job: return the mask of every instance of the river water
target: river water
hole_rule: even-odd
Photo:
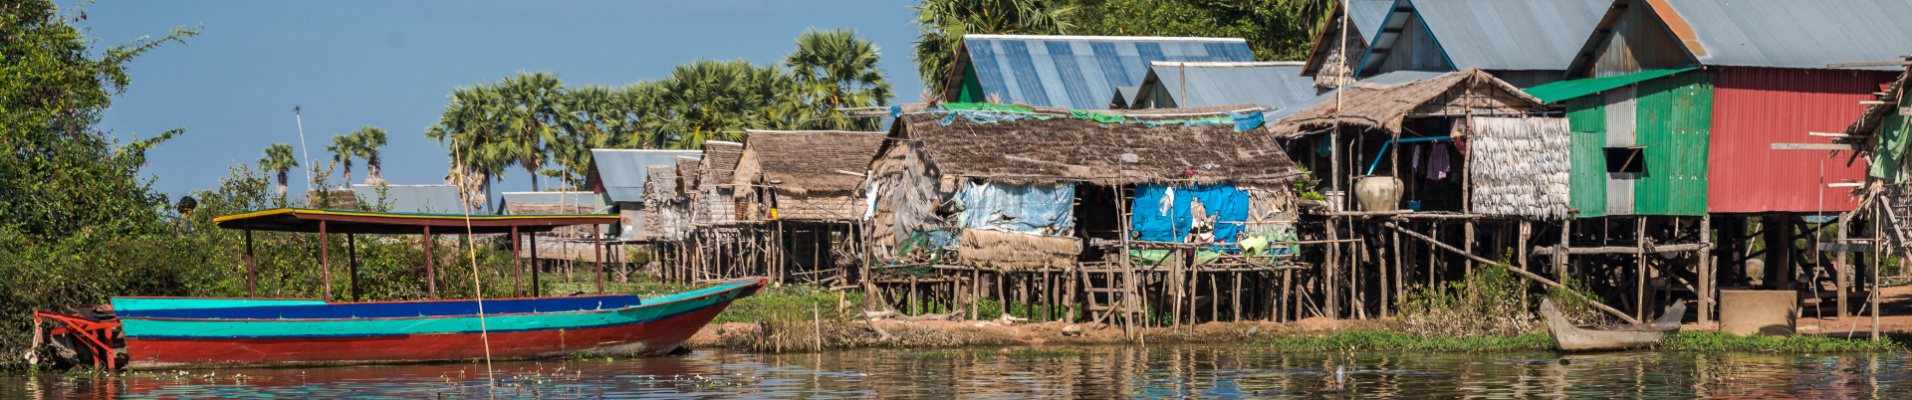
[[[504,398],[1306,398],[1736,398],[1912,399],[1907,354],[1785,355],[1739,353],[1643,352],[1564,356],[1552,353],[1436,354],[1380,353],[1285,353],[1243,346],[1185,346],[930,350],[849,350],[815,354],[756,354],[704,349],[686,356],[614,360],[560,360],[495,362],[489,383],[483,363],[469,363],[289,369],[234,369],[157,372],[107,376],[76,374],[0,377],[0,398],[154,399],[247,397],[260,398]]]

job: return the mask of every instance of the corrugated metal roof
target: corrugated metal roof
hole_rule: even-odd
[[[1372,38],[1379,29],[1379,25],[1383,23],[1394,4],[1395,0],[1353,0],[1347,2],[1349,13],[1349,22],[1355,26],[1357,32],[1361,34],[1361,38]]]
[[[1702,51],[1692,51],[1696,59],[1707,65],[1757,66],[1800,68],[1823,68],[1832,63],[1894,61],[1912,46],[1912,28],[1905,23],[1912,20],[1912,0],[1738,0],[1729,2],[1716,1],[1688,1],[1648,2],[1669,26],[1673,26],[1676,35],[1700,46]],[[1679,26],[1690,26],[1691,36],[1681,34]],[[1887,66],[1872,69],[1890,70],[1898,68]],[[1659,8],[1671,5],[1671,13]]]
[[[1117,86],[1115,93],[1115,97],[1110,106],[1117,107],[1128,108],[1134,106],[1134,101],[1137,97],[1140,86]]]
[[[968,58],[985,95],[1004,103],[1076,109],[1107,109],[1117,86],[1139,85],[1151,61],[1254,61],[1253,55],[1245,40],[1237,38],[1205,38],[1014,35],[964,35]]]
[[[507,202],[530,203],[562,203],[585,204],[595,204],[597,194],[590,192],[571,191],[567,192],[506,192],[499,195]]]
[[[1371,50],[1363,61],[1361,70],[1367,71],[1380,65],[1399,34],[1385,31],[1404,27],[1411,14],[1418,13],[1451,65],[1456,69],[1477,68],[1488,70],[1565,70],[1610,5],[1610,0],[1450,0],[1415,2],[1411,0],[1401,0],[1383,23],[1383,32],[1371,38]]]
[[[649,150],[627,149],[593,149],[592,153],[598,174],[604,185],[606,192],[614,202],[641,202],[647,166],[655,165],[674,165],[674,157],[681,156],[698,157],[701,152],[694,150]]]
[[[383,187],[385,194],[385,201],[391,204],[390,212],[428,213],[461,213],[465,211],[460,202],[460,197],[456,188],[450,185],[385,185],[381,186],[359,185],[352,188],[355,194],[369,202],[379,202],[379,189]],[[484,213],[483,209],[474,209],[473,212]]]
[[[1299,75],[1303,66],[1301,62],[1263,62],[1243,63],[1239,62],[1201,63],[1154,62],[1137,97],[1131,99],[1133,105],[1158,92],[1153,89],[1160,86],[1176,106],[1181,108],[1252,104],[1279,110],[1296,106],[1301,102],[1316,97],[1313,78]]]
[[[1412,71],[1394,71],[1359,80],[1357,83],[1369,83],[1381,85],[1391,85],[1411,82],[1443,76],[1448,72]],[[1324,101],[1331,101],[1338,89],[1295,102],[1292,106],[1263,113],[1264,119],[1272,124],[1301,110]]]

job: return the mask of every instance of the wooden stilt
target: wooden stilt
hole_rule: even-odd
[[[1463,251],[1470,255],[1474,255],[1475,227],[1475,222],[1471,219],[1464,221]],[[1474,261],[1470,258],[1464,260],[1464,274],[1471,275],[1474,265]]]
[[[1552,259],[1555,277],[1556,280],[1564,282],[1568,274],[1566,270],[1567,266],[1568,254],[1564,251],[1552,252]],[[1571,218],[1563,220],[1558,243],[1559,248],[1567,248],[1571,247],[1571,228],[1573,220]]]
[[[1636,258],[1636,287],[1635,320],[1646,320],[1647,307],[1646,303],[1647,261],[1649,254],[1645,253],[1646,247],[1646,217],[1642,216],[1635,219],[1636,225],[1636,243],[1643,250]]]
[[[1292,285],[1293,270],[1282,270],[1282,276],[1281,291],[1277,294],[1282,298],[1277,301],[1278,320],[1289,321],[1299,319],[1290,314],[1294,303],[1293,298],[1300,296],[1295,291]]]
[[[1700,218],[1699,239],[1704,249],[1699,252],[1697,258],[1698,292],[1697,299],[1698,312],[1697,322],[1704,323],[1710,321],[1713,299],[1713,288],[1716,284],[1717,277],[1712,272],[1717,259],[1712,253],[1713,246],[1710,219],[1710,215],[1704,214]],[[1846,221],[1841,221],[1840,235],[1844,235]],[[1844,268],[1843,258],[1840,264]]]
[[[1326,264],[1322,270],[1326,272],[1323,283],[1325,293],[1323,304],[1327,319],[1339,319],[1339,313],[1337,305],[1337,271],[1339,267],[1339,243],[1330,242],[1326,247],[1327,251]],[[1329,241],[1339,241],[1338,227],[1334,220],[1335,217],[1330,217],[1330,221],[1326,224]]]
[[[1414,238],[1425,241],[1440,249],[1459,254],[1463,257],[1486,263],[1494,262],[1484,258],[1466,253],[1462,250],[1427,236],[1401,227],[1393,223],[1384,223],[1385,226]],[[1638,320],[1622,312],[1576,292],[1568,291],[1567,293],[1586,301],[1592,306],[1622,319],[1630,323],[1638,323]],[[1536,282],[1552,287],[1561,287],[1561,284],[1524,270],[1514,269],[1510,271]]]
[[[603,268],[604,260],[603,247],[601,241],[601,236],[598,231],[598,226],[594,225],[592,235],[592,242],[595,258],[595,276],[597,287],[597,294],[604,294],[604,273]]]
[[[1881,310],[1880,299],[1882,295],[1881,291],[1880,276],[1881,262],[1889,250],[1886,244],[1883,227],[1887,217],[1884,213],[1891,211],[1885,203],[1875,205],[1875,211],[1871,223],[1873,230],[1873,239],[1874,251],[1870,258],[1872,259],[1872,280],[1868,286],[1871,319],[1872,325],[1870,335],[1872,341],[1877,342],[1881,340],[1881,328],[1880,324]]]
[[[1242,286],[1241,278],[1242,272],[1233,272],[1231,281],[1234,287],[1232,291],[1233,297],[1232,306],[1232,318],[1234,322],[1240,322],[1242,319],[1242,302],[1241,298]]]
[[[1395,303],[1404,296],[1406,279],[1405,274],[1407,271],[1402,253],[1403,249],[1399,232],[1392,232],[1391,240],[1393,245],[1394,267],[1395,268],[1394,275],[1395,279],[1393,283],[1394,287]],[[1383,307],[1392,307],[1393,303],[1391,302]]]

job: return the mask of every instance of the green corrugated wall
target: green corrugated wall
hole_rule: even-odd
[[[1578,210],[1575,217],[1588,218],[1604,216],[1606,209],[1606,168],[1603,151],[1605,141],[1605,111],[1603,96],[1584,96],[1565,101],[1571,128],[1571,140],[1570,207]]]
[[[1640,82],[1637,90],[1636,144],[1646,147],[1646,175],[1635,182],[1635,213],[1639,215],[1664,215],[1697,216],[1706,214],[1708,160],[1713,92],[1711,72],[1696,71]]]

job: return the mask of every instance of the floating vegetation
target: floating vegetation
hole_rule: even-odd
[[[1888,336],[1875,343],[1863,335],[1852,338],[1797,335],[1773,337],[1757,335],[1741,336],[1728,333],[1703,331],[1684,331],[1668,338],[1655,348],[1663,350],[1759,352],[1800,353],[1868,352],[1903,351],[1908,350],[1903,337],[1895,338]]]
[[[1320,336],[1289,335],[1240,345],[1246,347],[1293,351],[1335,352],[1340,351],[1390,351],[1397,350],[1463,352],[1493,352],[1550,350],[1554,347],[1550,337],[1543,333],[1532,333],[1515,336],[1491,336],[1432,337],[1398,333],[1371,331],[1349,331]]]

